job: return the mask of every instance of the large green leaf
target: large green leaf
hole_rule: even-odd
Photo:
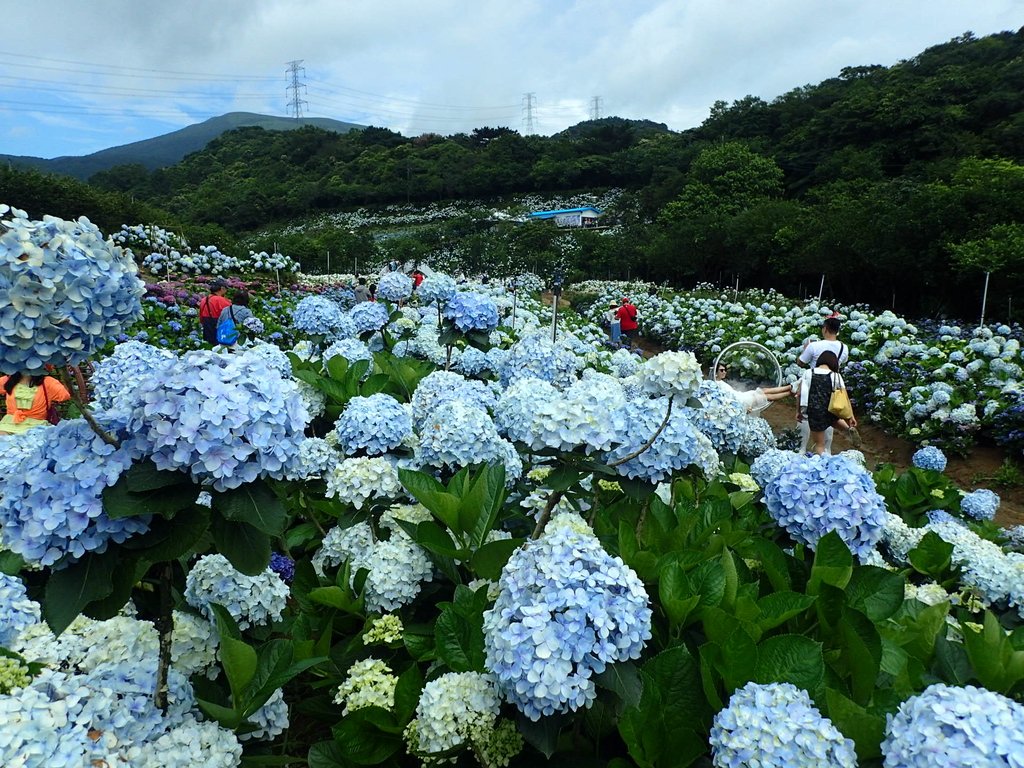
[[[272,536],[279,535],[284,529],[287,519],[287,512],[278,498],[263,480],[257,480],[231,490],[213,494],[213,509],[221,514],[225,520],[246,523],[260,531]]]
[[[947,576],[952,565],[951,561],[953,550],[953,545],[945,541],[933,531],[928,531],[917,546],[908,553],[909,560],[914,569],[940,582]]]
[[[879,567],[873,566],[856,567],[846,587],[846,600],[848,605],[862,612],[875,623],[889,618],[900,608],[904,600],[905,582],[903,577]]]
[[[628,661],[615,663],[608,665],[603,672],[595,675],[593,679],[597,686],[611,691],[617,695],[627,707],[634,707],[639,704],[643,689],[643,683],[638,669],[633,663]]]
[[[886,718],[882,715],[873,714],[832,688],[827,688],[826,693],[826,700],[829,718],[844,735],[854,741],[858,759],[861,763],[881,757],[880,745],[884,737]]]
[[[213,514],[211,522],[211,531],[218,550],[231,562],[232,566],[244,574],[252,576],[260,575],[268,566],[271,552],[271,544],[269,535],[247,523],[224,520],[219,514]]]
[[[869,703],[876,686],[882,655],[881,639],[872,621],[862,613],[847,606],[838,624],[838,633],[841,651],[840,660],[849,676],[854,700],[865,706]]]
[[[118,547],[111,547],[103,554],[87,553],[80,560],[52,573],[47,581],[41,614],[55,635],[61,634],[89,603],[106,598],[114,591],[112,575],[119,562],[120,554]]]
[[[767,638],[759,644],[755,678],[758,683],[787,682],[806,690],[813,696],[824,680],[824,665],[821,644],[803,636],[783,634]]]
[[[405,746],[399,730],[394,733],[394,719],[392,714],[378,707],[368,707],[348,713],[333,729],[334,740],[341,746],[341,752],[347,761],[360,765],[380,765]]]
[[[821,584],[828,584],[843,590],[852,576],[853,568],[853,558],[849,549],[837,532],[831,531],[818,541],[807,590],[808,594],[816,595]]]
[[[404,488],[419,502],[443,522],[450,530],[457,531],[459,527],[459,498],[451,493],[433,477],[426,473],[404,469],[398,469],[399,478]]]
[[[512,554],[524,543],[524,539],[501,539],[485,544],[474,553],[470,561],[471,568],[478,577],[491,580],[497,580]]]
[[[757,605],[761,612],[760,616],[757,620],[757,624],[762,631],[770,630],[799,615],[812,606],[816,599],[815,597],[790,591],[781,591],[768,594],[757,601]]]
[[[483,624],[483,614],[488,602],[485,588],[475,592],[460,584],[456,589],[453,603],[444,604],[435,626],[435,636],[438,657],[454,672],[483,671],[485,658]]]
[[[134,464],[122,474],[117,483],[104,489],[102,495],[104,512],[112,519],[145,515],[172,517],[179,511],[193,506],[199,490],[183,472],[159,471],[151,461],[145,460]]]
[[[188,554],[201,539],[210,526],[210,510],[194,505],[190,508],[180,511],[171,519],[157,517],[152,520],[146,533],[131,537],[122,546],[140,558],[151,563],[173,560]]]

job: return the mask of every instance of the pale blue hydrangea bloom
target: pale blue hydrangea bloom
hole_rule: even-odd
[[[457,370],[461,373],[468,376],[476,376],[490,369],[489,359],[486,353],[474,347],[467,347],[462,353],[454,367]]]
[[[436,272],[425,278],[417,290],[417,294],[422,302],[428,304],[439,301],[443,304],[449,301],[457,291],[456,283],[451,277],[443,273]]]
[[[836,531],[854,554],[859,557],[867,556],[879,540],[886,521],[885,501],[878,493],[870,473],[862,467],[840,456],[822,456],[798,457],[764,485],[764,502],[770,514],[796,540],[815,548],[819,539],[828,532]]]
[[[83,419],[66,420],[51,428],[32,430],[14,440],[8,440],[0,457],[0,543],[29,562],[45,566],[62,565],[77,560],[88,552],[104,552],[110,542],[122,543],[133,535],[148,530],[149,515],[110,519],[103,509],[102,491],[113,484],[143,453],[137,441],[128,439],[123,420],[101,416],[97,419],[106,430],[122,440],[121,448],[113,448],[94,433]]]
[[[474,464],[503,462],[504,451],[502,447],[503,441],[498,433],[493,421],[486,411],[456,400],[448,403],[443,407],[434,409],[421,423],[418,432],[419,441],[415,449],[415,461],[422,466],[457,469]]]
[[[306,479],[322,477],[340,461],[342,457],[327,441],[321,438],[305,438],[299,446],[297,458],[288,477],[296,479]]]
[[[1024,764],[1024,706],[1000,694],[973,686],[955,687],[939,683],[931,685],[921,693],[902,703],[896,714],[887,716],[887,736],[881,744],[885,768],[960,768],[967,766],[990,768],[1018,768]]]
[[[742,435],[739,449],[739,453],[749,459],[758,457],[769,450],[775,449],[777,444],[776,438],[771,426],[765,419],[747,414],[742,423]]]
[[[84,217],[72,222],[45,215],[42,221],[29,220],[26,213],[0,203],[0,370],[7,372],[41,373],[46,365],[80,364],[141,318],[144,287],[130,253],[104,239],[99,229]]]
[[[330,336],[337,332],[343,323],[343,313],[336,303],[319,295],[309,295],[299,301],[292,313],[292,324],[295,329],[304,333],[321,336]]]
[[[799,455],[793,452],[781,450],[776,448],[765,451],[755,459],[750,468],[750,473],[757,483],[763,488],[792,463],[800,459]]]
[[[702,405],[701,409],[685,407],[684,412],[694,426],[710,439],[716,450],[723,453],[739,454],[749,431],[747,414],[744,406],[714,383],[705,380],[700,382],[695,395]],[[676,408],[684,406],[684,402],[676,402]]]
[[[349,366],[360,360],[368,360],[371,364],[363,378],[367,378],[373,370],[373,356],[368,346],[360,340],[352,338],[343,338],[335,341],[325,349],[322,356],[324,371],[327,371],[327,361],[334,357],[341,357],[348,361]]]
[[[938,448],[933,446],[925,446],[914,453],[912,457],[912,463],[917,468],[942,472],[945,470],[947,463],[946,455]]]
[[[276,373],[282,378],[291,379],[292,375],[291,363],[286,353],[274,344],[260,342],[245,348],[244,353],[250,360],[260,360],[267,368]]]
[[[443,309],[444,316],[452,322],[458,330],[464,333],[470,331],[490,331],[498,326],[498,310],[496,304],[489,296],[478,293],[458,291],[449,299]]]
[[[1001,501],[999,496],[991,490],[985,489],[979,489],[963,495],[961,499],[961,511],[966,515],[976,520],[992,520],[995,516]]]
[[[382,612],[394,611],[412,602],[420,592],[423,584],[433,579],[433,567],[427,553],[396,524],[390,525],[390,538],[383,540],[376,539],[368,523],[362,522],[348,528],[337,526],[329,531],[313,559],[314,568],[322,575],[328,569],[349,561],[351,568],[351,580],[354,585],[359,570],[367,570],[367,576],[364,585],[365,603],[367,611]]]
[[[639,376],[645,392],[656,397],[665,397],[676,396],[684,399],[696,393],[703,380],[700,364],[691,352],[676,352],[670,351],[661,353],[647,360],[639,370]]]
[[[651,613],[648,596],[638,576],[618,558],[607,554],[587,524],[575,514],[565,513],[552,519],[539,539],[528,542],[511,556],[499,579],[500,593],[493,607],[484,613],[486,664],[506,698],[534,722],[547,715],[588,707],[597,695],[593,675],[602,673],[609,664],[638,658],[651,634]]]
[[[413,289],[413,280],[401,272],[389,272],[382,276],[378,281],[376,295],[381,299],[392,302],[397,302],[406,300],[411,296]]]
[[[302,443],[308,416],[294,381],[275,376],[260,356],[249,353],[222,354],[206,351],[189,352],[173,364],[158,370],[139,387],[138,402],[131,412],[128,424],[134,441],[159,469],[188,471],[195,480],[221,491],[237,487],[261,477],[282,478],[288,473]]]
[[[414,422],[417,428],[437,409],[446,407],[451,403],[457,401],[486,412],[494,408],[496,404],[496,396],[484,383],[467,379],[457,373],[445,371],[436,371],[421,379],[411,399]]]
[[[381,329],[388,323],[389,315],[387,308],[384,304],[373,302],[361,302],[352,307],[349,311],[349,317],[354,325],[356,334],[361,334],[370,331],[376,331]]]
[[[40,623],[40,609],[38,604],[28,599],[26,590],[22,582],[19,578],[0,573],[0,647],[10,648],[24,628]]]
[[[620,378],[631,376],[639,372],[641,365],[641,360],[635,355],[626,349],[620,348],[612,354],[610,361],[614,375]]]
[[[355,396],[348,402],[336,423],[336,430],[340,451],[349,456],[361,452],[371,456],[384,454],[400,446],[412,433],[412,421],[409,406],[402,404],[390,395],[379,393],[367,397]]]
[[[237,768],[241,765],[242,747],[234,732],[221,727],[215,722],[198,721],[194,716],[188,716],[179,724],[169,729],[156,739],[129,749],[125,755],[129,765],[135,768],[194,768],[199,765],[205,768]]]
[[[709,737],[712,753],[712,764],[717,768],[739,768],[756,765],[762,768],[856,768],[857,762],[853,741],[844,737],[828,718],[822,716],[806,692],[788,683],[762,684],[751,682],[733,693],[726,708],[716,714]]]
[[[582,366],[582,362],[573,351],[564,338],[552,343],[549,332],[539,331],[525,336],[511,346],[500,367],[500,381],[506,387],[521,378],[535,378],[550,382],[556,387],[563,388],[568,386],[577,379],[577,372]]]
[[[643,479],[656,483],[667,480],[676,471],[694,466],[711,478],[717,473],[720,463],[718,455],[711,441],[694,426],[683,412],[686,409],[674,409],[665,427],[650,446],[636,457],[617,466],[615,471],[626,477]],[[611,462],[620,460],[640,449],[656,432],[664,420],[669,401],[666,397],[652,400],[627,402],[623,409],[627,426],[621,437],[625,442],[607,454],[606,459]]]
[[[127,396],[129,403],[133,400],[140,380],[154,369],[176,359],[174,354],[170,351],[136,341],[128,341],[116,345],[112,353],[93,365],[93,371],[89,382],[93,391],[93,399],[98,410],[116,408],[119,401]]]
[[[402,492],[396,468],[392,462],[382,457],[357,457],[345,459],[328,470],[325,476],[327,497],[335,497],[360,509],[370,498],[379,499],[398,497]]]
[[[269,567],[257,576],[248,576],[237,571],[223,555],[214,554],[201,557],[192,567],[186,579],[185,599],[188,603],[212,621],[216,619],[210,604],[215,603],[222,605],[232,616],[242,630],[252,626],[261,626],[280,619],[290,592],[284,581]]]
[[[246,732],[239,737],[243,741],[249,741],[253,740],[266,741],[272,740],[284,732],[289,727],[288,704],[285,699],[283,689],[277,689],[262,707],[248,718],[248,722],[255,726],[255,730]]]

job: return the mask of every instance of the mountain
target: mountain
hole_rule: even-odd
[[[365,126],[324,118],[289,118],[242,112],[232,112],[157,137],[106,149],[85,156],[65,156],[49,159],[25,156],[0,155],[0,163],[47,172],[72,176],[84,180],[101,171],[123,164],[140,164],[150,170],[175,164],[191,153],[201,150],[211,141],[227,131],[242,127],[256,126],[269,130],[284,131],[311,126],[338,133],[345,133]]]

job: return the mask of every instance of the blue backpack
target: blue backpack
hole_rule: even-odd
[[[224,316],[219,320],[216,333],[218,343],[225,345],[232,345],[238,340],[239,332],[235,324],[233,312],[230,306],[228,315]]]

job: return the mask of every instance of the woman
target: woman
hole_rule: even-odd
[[[856,429],[857,421],[854,415],[847,422],[828,411],[832,391],[845,388],[845,383],[839,371],[839,359],[833,351],[825,351],[818,356],[815,367],[803,373],[800,385],[800,399],[796,419],[801,422],[806,416],[809,426],[814,453],[820,455],[825,453],[825,432],[830,427],[837,427],[845,431],[852,444],[857,448],[860,444],[860,437]]]
[[[0,377],[0,387],[4,389],[7,414],[0,420],[0,434],[21,434],[33,428],[48,425],[47,412],[52,404],[68,401],[71,393],[56,379],[47,375],[31,376],[18,372],[10,376]]]
[[[763,409],[771,401],[780,400],[793,394],[793,388],[790,384],[776,387],[762,388],[746,391],[737,390],[730,384],[726,380],[728,369],[724,363],[719,363],[716,369],[715,382],[718,386],[745,406],[748,413]]]

